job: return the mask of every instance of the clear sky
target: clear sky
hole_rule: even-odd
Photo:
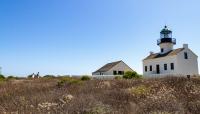
[[[173,31],[173,35],[177,40],[177,44],[174,48],[182,47],[182,43],[188,43],[190,48],[198,55],[200,56],[200,1],[198,0],[0,0],[0,66],[3,67],[3,74],[10,75],[25,76],[34,72],[39,72],[43,75],[48,74],[77,74],[90,74],[106,63],[119,60],[122,60],[139,73],[142,73],[142,59],[148,55],[150,51],[158,52],[160,48],[156,45],[156,41],[159,37],[159,32],[166,23]]]

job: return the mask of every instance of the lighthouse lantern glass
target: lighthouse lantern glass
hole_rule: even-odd
[[[162,38],[172,38],[172,33],[171,32],[169,33],[161,33],[160,36]]]

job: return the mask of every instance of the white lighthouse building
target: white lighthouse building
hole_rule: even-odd
[[[143,58],[143,75],[146,76],[166,76],[170,75],[177,76],[190,76],[197,75],[199,74],[198,69],[198,60],[197,62],[198,57],[193,51],[189,49],[188,44],[183,44],[183,48],[173,49],[174,44],[175,46],[176,44],[176,39],[174,38],[172,38],[172,31],[167,28],[167,26],[166,26],[161,30],[160,35],[160,39],[157,40],[157,44],[160,48],[160,52],[156,53],[150,52],[150,56],[149,54],[144,60]]]

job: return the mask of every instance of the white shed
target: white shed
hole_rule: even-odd
[[[114,75],[122,75],[127,71],[133,71],[127,64],[122,61],[118,61],[110,63],[109,63],[105,65],[96,71],[91,74],[94,75],[111,75],[109,76]]]

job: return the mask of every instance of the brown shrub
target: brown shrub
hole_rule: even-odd
[[[200,113],[200,78],[196,77],[189,80],[183,77],[175,77],[155,78],[135,80],[94,80],[82,81],[79,79],[72,79],[68,77],[63,85],[58,87],[58,82],[63,80],[63,78],[43,78],[31,80],[27,79],[19,80],[15,80],[5,81],[0,84],[0,114],[5,112],[10,113],[35,113],[39,114],[48,113],[79,114],[141,114],[148,113],[155,114],[159,113],[166,114],[178,114],[189,113],[196,114]],[[82,82],[79,83],[73,83],[74,80],[78,80]]]

